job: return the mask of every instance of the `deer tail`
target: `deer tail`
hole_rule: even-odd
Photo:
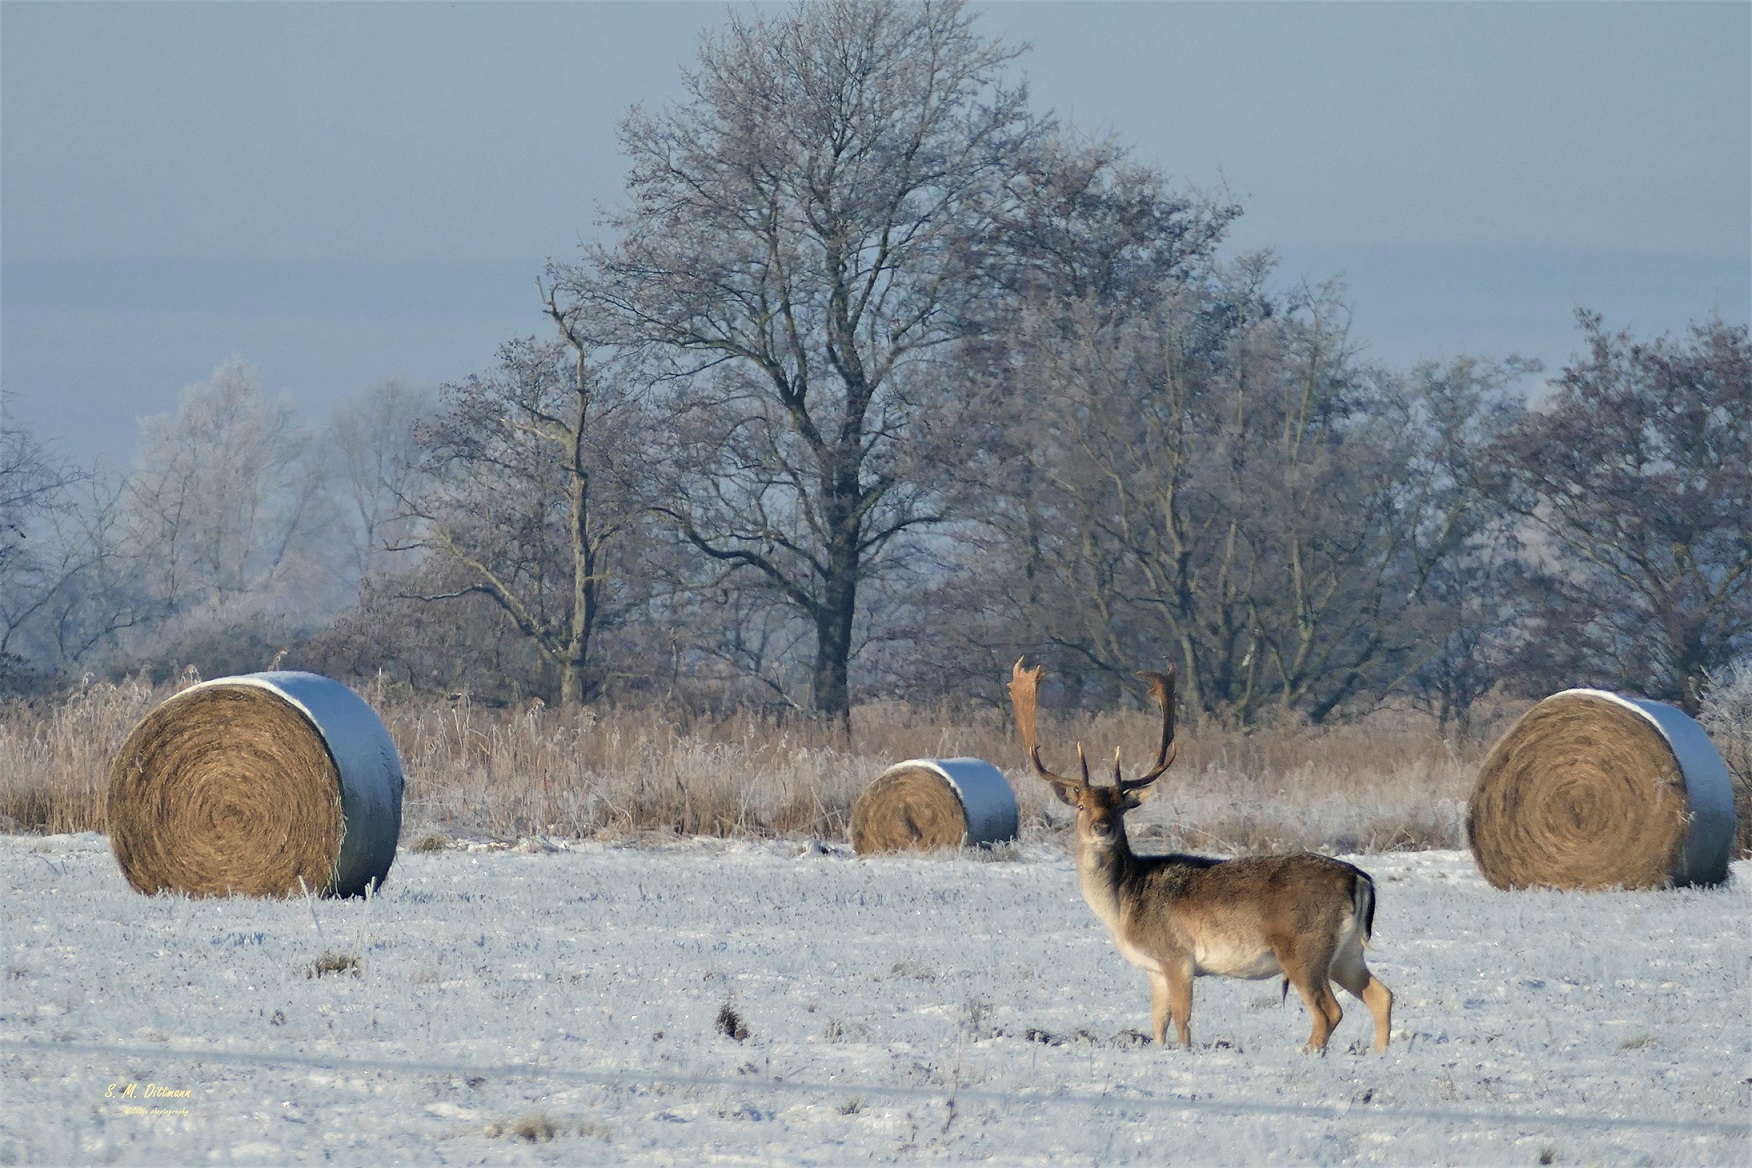
[[[1362,924],[1362,943],[1367,946],[1372,938],[1373,923],[1376,904],[1374,881],[1367,874],[1358,871],[1353,888],[1353,908],[1357,918]]]

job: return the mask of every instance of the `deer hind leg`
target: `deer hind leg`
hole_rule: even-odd
[[[1324,1053],[1331,1034],[1342,1017],[1342,1011],[1327,979],[1323,975],[1304,978],[1291,977],[1291,981],[1308,1010],[1312,1020],[1311,1033],[1303,1051],[1310,1053]]]
[[[1386,1051],[1389,1041],[1393,993],[1368,970],[1359,942],[1353,939],[1336,957],[1331,968],[1331,978],[1364,1003],[1373,1016],[1375,1028],[1373,1050],[1378,1053]]]
[[[1324,1053],[1331,1034],[1342,1018],[1342,1011],[1332,990],[1327,971],[1332,959],[1329,954],[1310,955],[1295,952],[1291,945],[1275,950],[1285,977],[1296,990],[1311,1016],[1312,1028],[1304,1052]]]

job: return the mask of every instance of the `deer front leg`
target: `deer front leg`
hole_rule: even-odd
[[[1159,970],[1150,971],[1152,994],[1152,1023],[1154,1039],[1158,1045],[1166,1045],[1166,1022],[1171,1019],[1174,1023],[1177,1041],[1180,1046],[1190,1049],[1191,1043],[1189,1023],[1192,1000],[1192,974],[1190,969],[1175,965],[1168,965]]]
[[[1159,1046],[1166,1046],[1166,1026],[1169,1016],[1169,988],[1166,976],[1157,970],[1149,970],[1148,974],[1151,990],[1151,1031],[1154,1042]]]

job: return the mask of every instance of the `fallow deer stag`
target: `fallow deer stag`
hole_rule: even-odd
[[[1174,673],[1143,673],[1163,711],[1163,734],[1155,764],[1137,779],[1124,779],[1116,749],[1113,786],[1094,786],[1079,742],[1080,779],[1061,776],[1044,767],[1035,732],[1037,688],[1045,669],[1024,670],[1018,660],[1010,685],[1018,729],[1033,768],[1076,813],[1076,862],[1082,895],[1111,933],[1124,959],[1148,972],[1152,993],[1151,1028],[1157,1045],[1165,1045],[1167,1020],[1173,1019],[1179,1044],[1189,1047],[1193,979],[1203,974],[1258,980],[1281,975],[1299,993],[1313,1020],[1306,1051],[1323,1053],[1342,1014],[1331,984],[1334,980],[1370,1008],[1375,1023],[1374,1050],[1383,1052],[1388,1045],[1393,994],[1366,967],[1363,948],[1371,933],[1376,896],[1372,879],[1357,867],[1322,855],[1303,853],[1223,860],[1191,855],[1138,856],[1131,851],[1123,817],[1149,796],[1149,787],[1169,768],[1175,756]]]

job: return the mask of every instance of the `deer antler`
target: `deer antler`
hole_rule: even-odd
[[[1036,736],[1035,720],[1038,684],[1044,673],[1044,666],[1037,666],[1031,670],[1024,670],[1020,657],[1013,667],[1012,679],[1009,684],[1018,731],[1027,754],[1036,772],[1043,780],[1069,788],[1088,787],[1087,760],[1083,760],[1083,777],[1081,782],[1053,773],[1044,766]],[[1082,748],[1079,742],[1079,758],[1082,759]]]
[[[1155,781],[1171,766],[1177,753],[1177,747],[1174,743],[1175,732],[1174,695],[1176,675],[1175,667],[1169,663],[1166,673],[1140,672],[1135,675],[1150,682],[1153,696],[1163,712],[1163,730],[1162,739],[1155,765],[1138,779],[1126,780],[1121,777],[1118,751],[1115,756],[1115,785],[1123,792],[1136,791]]]

